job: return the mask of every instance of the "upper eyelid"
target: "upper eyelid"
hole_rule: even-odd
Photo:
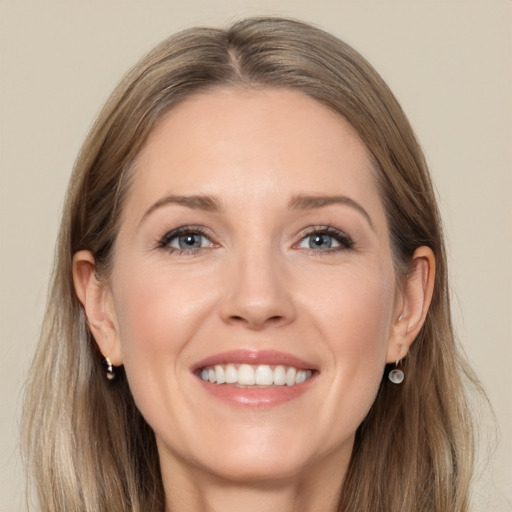
[[[317,234],[326,234],[329,236],[337,237],[340,245],[337,247],[323,249],[301,248],[306,251],[312,251],[317,254],[326,253],[334,253],[354,248],[355,243],[352,237],[345,232],[332,226],[316,226],[308,230],[303,231],[298,241],[294,243],[294,247],[296,247],[304,241],[307,237]]]
[[[330,231],[342,233],[344,233],[342,230],[337,228],[332,225],[328,224],[324,225],[312,225],[305,228],[301,230],[301,232],[307,235],[309,233],[313,232],[313,233],[317,232]]]
[[[315,234],[322,233],[326,233],[330,235],[337,235],[348,240],[353,241],[352,237],[346,232],[342,230],[331,225],[315,225],[304,229],[299,232],[298,237],[301,240],[306,237]]]
[[[168,247],[169,242],[174,239],[185,234],[189,233],[193,233],[198,234],[207,238],[210,242],[215,243],[212,236],[206,228],[202,226],[191,226],[185,225],[166,231],[166,233],[158,239],[157,244],[158,247]]]
[[[195,233],[205,237],[213,244],[218,245],[215,237],[211,230],[201,225],[185,225],[166,231],[164,235],[158,239],[157,245],[160,247],[164,247],[168,246],[169,242],[175,238],[188,233]],[[353,246],[354,242],[353,238],[346,232],[331,225],[312,225],[303,229],[294,237],[296,240],[293,244],[294,247],[305,239],[306,237],[321,233],[325,233],[332,236],[338,235],[341,239],[341,244]]]
[[[185,233],[194,233],[203,234],[207,236],[208,229],[201,225],[183,225],[176,228],[166,230],[165,234],[163,235],[162,239],[168,237],[176,236]]]

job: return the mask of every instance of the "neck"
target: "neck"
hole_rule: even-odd
[[[259,512],[263,511],[268,512],[336,512],[340,488],[345,470],[339,471],[333,475],[332,468],[311,468],[307,475],[300,475],[280,480],[258,481],[234,481],[225,479],[196,468],[184,472],[175,467],[171,474],[165,471],[166,464],[162,466],[162,473],[166,497],[166,505],[165,512],[241,512]]]

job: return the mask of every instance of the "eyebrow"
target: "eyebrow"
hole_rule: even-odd
[[[154,211],[164,206],[174,204],[184,206],[191,209],[213,212],[222,212],[224,209],[220,201],[214,196],[202,195],[168,195],[158,200],[146,210],[141,219],[140,224]],[[363,215],[373,230],[375,228],[368,212],[356,201],[346,196],[323,196],[315,195],[311,196],[303,195],[294,195],[289,203],[289,208],[296,210],[311,210],[337,204],[345,205],[351,207]]]
[[[329,206],[335,204],[339,204],[348,206],[354,209],[363,215],[373,230],[375,229],[370,215],[364,207],[354,200],[346,196],[323,196],[315,195],[311,196],[303,195],[294,195],[289,204],[290,208],[298,210],[309,210]]]
[[[154,211],[164,206],[173,204],[185,206],[191,209],[215,212],[220,212],[224,210],[219,200],[212,196],[202,195],[168,195],[168,196],[161,198],[148,208],[143,215],[140,222],[141,223]]]

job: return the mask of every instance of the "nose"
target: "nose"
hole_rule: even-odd
[[[280,256],[273,253],[269,250],[256,252],[235,259],[226,270],[223,282],[224,293],[220,305],[220,314],[224,322],[241,325],[253,330],[260,330],[270,326],[283,326],[293,321],[296,315],[292,294],[290,289],[284,262],[280,260]]]

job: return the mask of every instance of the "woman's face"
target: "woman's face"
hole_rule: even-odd
[[[114,363],[123,363],[137,406],[155,432],[164,474],[168,471],[201,471],[237,480],[287,478],[345,466],[349,460],[355,432],[373,402],[381,380],[401,303],[395,280],[384,209],[375,184],[367,151],[352,128],[339,116],[312,99],[297,92],[269,89],[248,91],[221,89],[189,98],[171,110],[155,129],[136,163],[134,179],[124,206],[108,296],[115,324]]]

